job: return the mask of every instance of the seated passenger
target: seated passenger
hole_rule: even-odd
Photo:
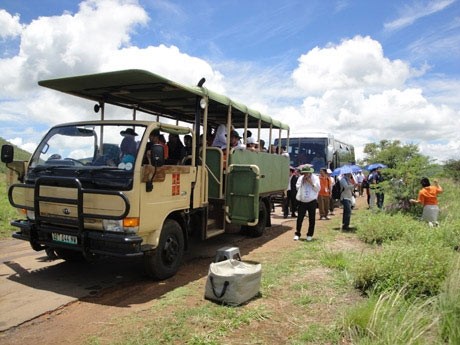
[[[212,143],[212,146],[222,148],[226,147],[227,140],[226,139],[227,130],[225,124],[220,124],[217,129],[215,133],[214,139]]]
[[[159,144],[163,146],[164,152],[164,159],[166,160],[168,157],[168,147],[165,142],[163,143],[162,144],[161,138],[162,136],[164,141],[164,136],[160,134],[160,133],[159,129],[154,129],[149,135],[149,141],[147,144],[144,158],[143,160],[143,164],[150,164],[151,166],[151,149],[154,144]]]
[[[255,138],[251,137],[248,137],[246,141],[246,146],[247,150],[253,151],[257,151],[259,150],[257,146],[257,144]]]
[[[169,153],[168,162],[167,164],[176,164],[184,158],[185,154],[185,148],[181,141],[180,140],[179,135],[175,134],[169,134],[169,140],[167,144]]]
[[[232,130],[231,132],[230,139],[230,147],[234,149],[244,150],[246,149],[246,145],[242,144],[240,141],[241,137],[240,136],[236,130]],[[221,148],[223,149],[227,148],[225,147]]]
[[[135,158],[137,153],[137,146],[135,140],[135,138],[138,134],[134,132],[133,128],[129,128],[119,133],[124,137],[120,145],[120,154],[121,162],[126,163],[131,162],[129,163],[134,163]]]
[[[185,135],[184,137],[184,141],[185,155],[187,156],[192,155],[192,136],[190,135]]]

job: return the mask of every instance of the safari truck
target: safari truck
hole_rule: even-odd
[[[232,127],[243,134],[241,144],[245,144],[249,131],[258,141],[264,136],[270,141],[289,135],[289,126],[203,87],[204,78],[195,86],[185,86],[144,70],[124,70],[40,81],[41,86],[88,100],[98,119],[56,125],[46,133],[28,162],[14,161],[14,150],[12,145],[3,145],[0,158],[10,168],[8,196],[10,204],[21,212],[21,218],[10,223],[19,230],[12,235],[16,239],[29,241],[33,249],[50,251],[65,260],[91,260],[99,256],[126,257],[143,256],[147,274],[155,279],[166,279],[177,272],[192,235],[204,240],[223,233],[241,229],[251,236],[261,236],[270,223],[270,195],[284,191],[288,183],[289,160],[286,156],[264,152],[230,148],[230,136]],[[166,146],[148,137],[163,136],[191,136],[192,144],[188,154],[179,160],[172,161],[165,156]],[[211,146],[211,135],[219,125],[224,125],[227,131],[225,148]]]

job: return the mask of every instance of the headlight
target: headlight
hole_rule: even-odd
[[[117,232],[122,232],[124,231],[123,227],[122,220],[108,220],[104,219],[103,222],[103,226],[104,230],[108,231]]]
[[[126,218],[122,220],[110,220],[104,219],[103,222],[103,226],[104,230],[109,231],[116,232],[137,233],[139,229],[139,218]]]

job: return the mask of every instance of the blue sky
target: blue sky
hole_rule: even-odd
[[[123,0],[74,1],[68,0],[0,0],[0,116],[1,136],[31,151],[48,127],[59,122],[88,119],[89,105],[64,95],[54,94],[37,86],[37,80],[126,68],[143,68],[186,84],[195,84],[203,76],[207,78],[206,86],[289,124],[295,132],[326,131],[356,146],[359,159],[366,143],[387,139],[418,144],[422,153],[440,161],[459,158],[460,80],[460,0],[371,1],[367,0],[285,0],[219,1],[191,0],[187,1]]]

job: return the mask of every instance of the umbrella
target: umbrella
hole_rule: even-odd
[[[371,171],[375,169],[382,168],[387,168],[387,165],[380,163],[372,163],[374,164],[370,164],[364,168],[367,169],[365,170]]]
[[[344,165],[344,166],[336,168],[332,173],[331,176],[336,176],[345,174],[350,173],[356,173],[362,170],[362,169],[360,166],[356,165]]]

